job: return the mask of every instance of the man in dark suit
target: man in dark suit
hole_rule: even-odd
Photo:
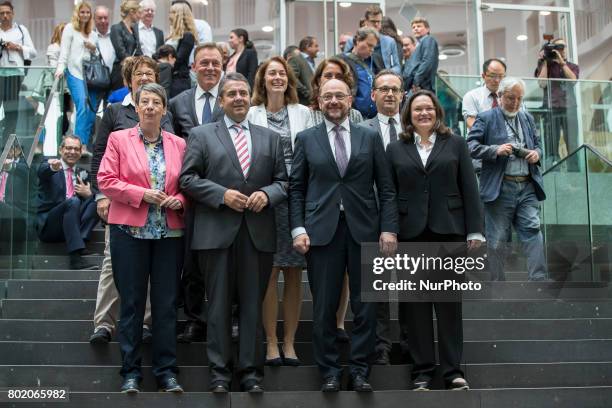
[[[413,32],[418,42],[416,48],[404,66],[402,74],[404,81],[405,90],[414,92],[419,89],[434,90],[435,81],[438,65],[438,44],[434,37],[430,35],[430,29],[428,21],[420,17],[416,17],[411,23]]]
[[[520,109],[525,90],[525,83],[520,79],[507,77],[500,84],[498,90],[500,106],[478,114],[476,120],[469,133],[468,140],[472,158],[482,160],[482,167],[480,179],[480,196],[484,204],[489,269],[493,280],[505,280],[504,269],[504,249],[510,237],[511,226],[515,227],[524,252],[527,256],[528,279],[534,281],[547,280],[547,271],[544,253],[543,238],[540,228],[540,204],[546,197],[543,187],[543,180],[540,169],[541,145],[533,117]]]
[[[8,233],[4,236],[0,237],[0,241],[13,240],[13,242],[25,242],[26,235],[31,218],[28,216],[29,210],[30,187],[29,176],[30,170],[23,155],[21,146],[15,141],[12,147],[9,149],[7,157],[4,162],[0,167],[0,231]],[[6,245],[7,250],[10,245]]]
[[[96,205],[89,181],[89,173],[85,170],[77,167],[76,164],[81,156],[81,143],[79,138],[75,136],[65,136],[60,146],[61,159],[49,159],[46,163],[42,163],[37,171],[40,184],[37,223],[38,237],[44,242],[60,242],[65,241],[70,258],[70,269],[89,269],[96,266],[88,263],[82,259],[81,254],[93,228],[98,221],[96,210]]]
[[[180,179],[181,188],[194,201],[195,215],[191,248],[199,253],[199,266],[205,277],[209,311],[207,325],[207,352],[211,375],[210,389],[214,392],[228,392],[231,378],[231,311],[234,292],[238,291],[240,337],[239,341],[238,372],[243,390],[253,393],[262,392],[261,381],[263,377],[264,360],[262,332],[262,304],[271,271],[273,254],[276,250],[276,232],[274,207],[287,198],[286,187],[287,177],[279,134],[265,128],[251,124],[246,119],[250,104],[250,93],[247,79],[239,73],[228,73],[221,86],[219,102],[226,113],[221,121],[195,128],[191,132]]]
[[[194,61],[191,69],[196,73],[197,85],[193,88],[185,91],[171,99],[169,103],[169,110],[173,114],[175,134],[187,139],[192,128],[218,121],[223,117],[223,110],[218,101],[219,87],[223,66],[223,52],[215,43],[206,43],[197,47],[194,53]],[[204,340],[204,329],[206,325],[206,307],[204,302],[205,290],[204,278],[197,265],[197,254],[192,251],[189,244],[193,231],[193,208],[188,208],[185,215],[186,233],[185,257],[183,270],[182,283],[184,311],[188,319],[183,331],[178,336],[178,341],[187,343]]]
[[[300,41],[299,46],[300,54],[296,53],[293,57],[288,60],[288,63],[293,70],[297,80],[297,90],[300,103],[307,106],[310,105],[311,91],[312,93],[311,82],[315,68],[315,59],[318,53],[319,49],[317,38],[312,36],[306,36]]]
[[[379,135],[385,149],[389,143],[397,141],[402,129],[400,118],[400,106],[404,95],[402,77],[398,74],[390,70],[383,70],[378,73],[374,79],[371,97],[376,104],[378,113],[376,117],[362,122],[358,126],[373,130]],[[390,365],[389,355],[391,351],[392,343],[390,335],[390,313],[389,302],[377,302],[376,349],[377,354],[374,364],[381,365]],[[406,349],[405,328],[401,327],[400,332],[400,338],[403,348]]]
[[[352,99],[350,90],[344,82],[332,79],[323,85],[319,103],[326,120],[319,125],[299,133],[296,138],[293,166],[290,178],[289,207],[294,248],[307,256],[309,281],[313,299],[313,342],[315,358],[323,378],[322,392],[338,392],[342,370],[336,343],[336,317],[345,271],[348,271],[350,286],[350,302],[354,317],[351,341],[350,366],[350,387],[357,391],[373,391],[368,381],[369,370],[368,357],[375,350],[376,303],[361,303],[360,242],[380,242],[382,251],[388,254],[396,249],[397,209],[393,184],[380,137],[376,132],[350,124],[348,117]],[[377,193],[379,201],[380,212],[375,197]]]
[[[155,17],[156,9],[156,5],[154,0],[142,0],[140,4],[142,11],[141,20],[138,24],[138,33],[141,49],[144,55],[152,57],[159,47],[164,44],[164,38],[163,31],[153,26],[153,21]]]

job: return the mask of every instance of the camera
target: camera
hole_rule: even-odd
[[[518,158],[524,159],[530,152],[529,150],[524,148],[513,146],[512,149],[512,154]]]
[[[554,51],[556,50],[560,52],[565,49],[565,44],[557,44],[553,43],[553,36],[546,34],[542,37],[544,37],[545,42],[542,48],[544,55],[544,59],[548,61],[555,60],[557,56]]]
[[[2,56],[5,46],[6,48],[7,43],[2,39],[0,39],[0,57]]]

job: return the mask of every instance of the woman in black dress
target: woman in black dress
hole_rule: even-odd
[[[247,78],[249,85],[253,88],[255,80],[255,76],[258,68],[258,62],[257,53],[252,42],[249,41],[248,32],[240,27],[231,31],[228,42],[234,53],[230,56],[226,65],[226,73],[239,72]]]
[[[171,98],[186,90],[191,88],[191,84],[189,58],[194,47],[198,45],[197,37],[197,31],[192,13],[188,5],[184,3],[176,3],[170,7],[169,17],[171,29],[168,37],[166,43],[172,46],[176,49],[176,60],[173,67],[173,75],[170,95],[168,96]]]

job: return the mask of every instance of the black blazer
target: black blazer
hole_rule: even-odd
[[[345,176],[341,177],[329,142],[325,121],[318,125],[300,132],[296,137],[289,187],[289,208],[291,229],[304,226],[313,246],[329,244],[334,235],[340,214],[340,202],[342,201],[348,226],[354,240],[358,242],[378,242],[380,233],[387,232],[397,233],[398,228],[395,192],[380,136],[375,131],[350,124],[351,153]],[[375,197],[376,192],[380,203],[380,212]],[[375,183],[377,187],[377,192],[373,188]]]
[[[190,78],[190,73],[189,58],[193,49],[195,45],[195,39],[194,35],[190,32],[186,31],[183,36],[179,41],[177,47],[177,55],[175,63],[173,69],[173,74],[174,78]]]
[[[176,135],[187,139],[191,129],[199,125],[195,108],[195,97],[196,87],[194,87],[185,91],[171,99],[168,106],[168,110],[172,113],[173,121],[173,126]],[[216,122],[222,119],[224,112],[216,100],[212,112],[212,122]]]
[[[97,133],[91,165],[92,188],[98,193],[97,178],[97,174],[101,161],[106,150],[109,134],[115,131],[132,128],[138,124],[139,118],[133,105],[123,106],[121,102],[117,102],[107,106],[99,125]],[[172,115],[169,111],[161,118],[161,128],[173,134]]]
[[[29,178],[30,174],[30,168],[26,163],[25,158],[20,157],[12,163],[8,171],[8,175],[5,190],[5,204],[12,207],[19,214],[24,216],[29,211],[29,207],[28,203],[31,196],[32,185]]]
[[[164,44],[164,38],[163,31],[160,29],[156,27],[152,27],[153,30],[156,38],[156,52],[158,48]]]
[[[63,203],[66,199],[66,184],[65,175],[63,170],[53,171],[45,158],[44,162],[40,165],[37,172],[38,176],[39,186],[37,217],[37,223],[39,227],[44,226],[49,212],[55,207]],[[82,181],[86,183],[91,181],[89,173],[85,169],[75,166],[74,170],[75,174],[80,177]]]
[[[399,212],[399,239],[404,240],[416,237],[427,228],[438,234],[451,234],[465,236],[469,233],[483,232],[483,211],[478,192],[478,188],[466,141],[461,137],[455,135],[447,136],[438,135],[425,167],[423,165],[414,141],[399,140],[388,145],[387,150],[387,158],[392,171],[393,182],[397,192],[397,205]]]
[[[121,64],[124,59],[131,56],[139,56],[143,55],[141,50],[138,32],[138,25],[136,24],[132,25],[132,33],[129,32],[125,24],[122,21],[111,26],[111,31],[110,36],[116,55],[111,74],[111,89],[114,90],[118,89],[124,86],[121,74]]]
[[[256,50],[253,48],[245,48],[238,59],[236,66],[236,72],[238,72],[245,76],[247,79],[251,88],[253,88],[255,79],[256,72],[258,68],[258,59]]]
[[[274,207],[286,199],[287,174],[279,135],[269,129],[249,123],[252,143],[251,162],[248,177],[244,177],[231,136],[224,121],[216,122],[194,128],[190,135],[180,178],[180,189],[191,198],[194,206],[194,227],[191,245],[192,250],[222,249],[227,248],[233,243],[244,221],[246,225],[253,244],[258,251],[272,253],[276,251],[276,228]],[[248,196],[257,190],[262,191],[269,197],[269,204],[259,214],[248,210],[240,213],[224,205],[224,193],[228,188],[235,189]]]

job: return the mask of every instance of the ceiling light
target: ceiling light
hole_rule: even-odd
[[[523,34],[516,36],[516,40],[521,41],[526,41],[528,38],[528,36]]]
[[[541,11],[538,13],[542,16],[548,16],[552,13],[549,11]]]
[[[448,58],[448,56],[444,54],[440,54],[439,56],[439,60],[447,60]]]
[[[350,2],[340,2],[337,4],[341,7],[346,8],[351,7],[352,3]]]
[[[266,32],[270,32],[274,31],[274,28],[271,26],[267,25],[263,27],[262,26],[262,31]]]

